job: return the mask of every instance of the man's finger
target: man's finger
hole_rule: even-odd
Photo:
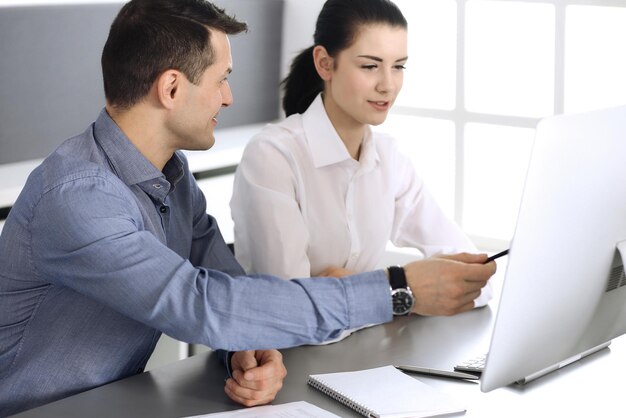
[[[282,377],[281,368],[282,370],[282,364],[274,360],[270,360],[264,364],[251,369],[245,371],[243,378],[247,381],[262,381]]]
[[[242,351],[236,353],[233,355],[232,364],[233,368],[245,370],[251,369],[257,366],[258,364],[254,351]]]
[[[442,258],[471,264],[483,264],[487,259],[489,255],[482,253],[477,254],[464,252],[465,253],[449,254],[437,256],[438,258]]]
[[[472,264],[466,264],[467,272],[465,280],[468,281],[480,281],[485,282],[491,277],[495,274],[497,268],[496,263],[481,264]]]
[[[224,388],[225,392],[233,401],[249,407],[269,403],[274,399],[280,387],[276,390],[256,391],[239,386],[233,379],[228,379]]]

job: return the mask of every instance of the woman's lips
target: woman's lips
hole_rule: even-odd
[[[381,111],[385,111],[389,109],[390,103],[389,101],[368,101],[369,104],[377,110]]]

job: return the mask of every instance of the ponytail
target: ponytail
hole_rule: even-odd
[[[298,113],[304,113],[319,93],[323,91],[324,87],[324,83],[316,71],[313,59],[313,53],[314,45],[298,53],[292,62],[288,76],[282,82],[284,92],[283,101],[283,110],[287,116]]]

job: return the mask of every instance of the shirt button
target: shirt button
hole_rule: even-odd
[[[167,207],[165,206],[161,206],[160,208],[160,212],[162,213],[166,213],[167,211]]]
[[[156,189],[160,189],[162,186],[163,185],[156,183],[158,184],[153,184],[153,187]]]

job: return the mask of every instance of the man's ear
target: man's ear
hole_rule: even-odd
[[[318,45],[313,48],[313,58],[316,70],[321,79],[325,81],[329,81],[332,77],[332,72],[334,64],[334,60],[328,53],[325,47]]]
[[[180,71],[174,70],[165,70],[158,78],[156,82],[156,89],[157,97],[162,106],[168,109],[172,108],[175,100],[180,93],[180,91],[184,75]]]

